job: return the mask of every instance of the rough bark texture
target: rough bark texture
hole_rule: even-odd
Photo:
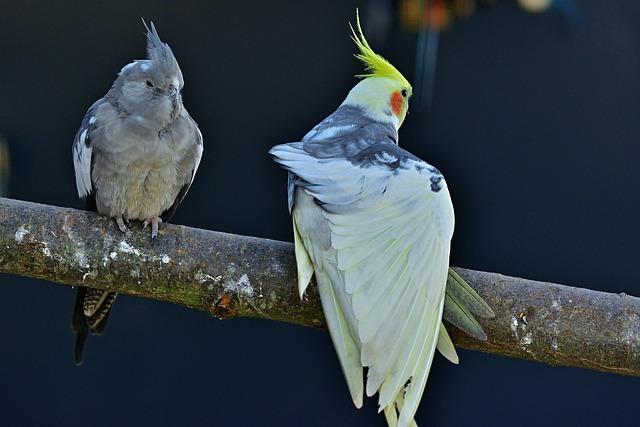
[[[208,312],[221,319],[243,316],[258,317],[321,328],[325,325],[315,285],[310,286],[302,302],[298,299],[295,279],[296,271],[292,244],[172,225],[162,225],[159,238],[152,242],[147,231],[134,223],[129,234],[121,234],[112,220],[81,211],[0,198],[0,271],[70,285],[82,285],[176,303]],[[449,327],[456,345],[464,348],[559,365],[574,366],[640,377],[640,299],[622,294],[618,295],[464,269],[456,269],[485,299],[497,314],[494,319],[478,319],[489,337],[487,341],[477,341]]]

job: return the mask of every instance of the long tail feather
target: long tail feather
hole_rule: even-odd
[[[107,321],[117,294],[112,292],[82,287],[77,287],[76,296],[72,320],[72,329],[76,334],[74,353],[74,361],[76,365],[82,364],[85,344],[89,333],[99,335],[104,331]]]
[[[454,293],[462,303],[467,306],[470,312],[480,317],[487,318],[492,318],[496,315],[487,303],[456,271],[449,267],[447,283],[447,293]]]
[[[78,366],[82,364],[83,360],[83,354],[86,341],[88,334],[88,329],[84,329],[76,332],[76,335],[74,351],[74,363]]]

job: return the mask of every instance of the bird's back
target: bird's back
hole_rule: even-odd
[[[290,171],[294,192],[292,211],[294,227],[313,266],[328,326],[355,404],[360,407],[365,390],[362,380],[362,367],[369,367],[366,395],[380,394],[380,404],[390,418],[404,425],[411,421],[423,390],[440,332],[453,223],[453,209],[445,181],[437,170],[396,145],[394,132],[382,132],[376,123],[362,126],[317,127],[301,142],[274,147],[272,153],[278,162]],[[296,257],[303,259],[302,249],[296,243]],[[404,412],[400,411],[405,395],[408,401]]]

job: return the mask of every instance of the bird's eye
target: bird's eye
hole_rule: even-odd
[[[405,99],[408,95],[408,91],[405,89],[404,88],[401,92],[401,94]]]
[[[152,88],[154,87],[153,83],[149,80],[145,80],[147,81],[145,82],[147,87]]]

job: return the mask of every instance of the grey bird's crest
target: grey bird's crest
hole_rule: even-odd
[[[153,22],[148,27],[143,19],[146,32],[148,58],[141,60],[135,60],[122,68],[106,97],[113,99],[122,114],[136,116],[145,127],[159,131],[164,129],[178,117],[183,107],[181,93],[184,83],[183,76],[177,61],[169,45],[163,42],[160,38]]]
[[[147,41],[147,49],[148,59],[152,61],[161,71],[165,75],[173,75],[177,74],[182,75],[176,59],[169,45],[161,40],[153,22],[150,22],[150,28],[149,28],[143,18],[143,23],[147,31],[146,35]]]

